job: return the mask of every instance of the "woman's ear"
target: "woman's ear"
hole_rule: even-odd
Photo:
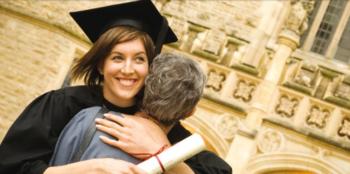
[[[97,67],[98,71],[100,75],[103,75],[103,62],[99,63],[99,65]]]
[[[101,69],[99,66],[98,71],[100,75],[103,75],[102,67]]]

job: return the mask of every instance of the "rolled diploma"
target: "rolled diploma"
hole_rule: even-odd
[[[177,163],[182,162],[198,153],[202,151],[206,148],[203,138],[198,134],[194,134],[190,136],[172,146],[161,153],[157,155],[166,170],[172,167],[177,164]],[[162,169],[161,169],[160,165],[155,157],[152,157],[142,162],[137,165],[139,167],[147,173],[150,174],[158,174],[162,173]]]

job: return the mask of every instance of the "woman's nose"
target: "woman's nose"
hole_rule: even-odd
[[[127,74],[131,74],[135,72],[132,61],[128,60],[127,60],[124,65],[122,69],[121,70],[122,73]]]

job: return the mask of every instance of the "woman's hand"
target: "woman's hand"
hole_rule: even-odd
[[[60,174],[64,173],[89,174],[147,174],[135,165],[131,163],[125,161],[108,158],[102,158],[100,159],[93,159],[69,164],[60,166],[50,167],[43,173],[46,174]]]
[[[149,154],[153,154],[159,151],[162,147],[171,145],[166,135],[162,129],[156,124],[151,120],[136,116],[126,116],[122,117],[107,113],[105,115],[106,119],[96,119],[97,129],[106,133],[116,138],[118,140],[111,139],[101,135],[101,140],[105,143],[118,148],[130,154],[135,157],[140,159],[144,159],[150,156]]]

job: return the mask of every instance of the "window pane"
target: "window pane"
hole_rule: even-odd
[[[313,11],[309,14],[308,15],[308,27],[306,31],[302,34],[300,41],[300,45],[303,45],[308,34],[312,24],[317,13],[321,3],[322,2],[318,0],[316,1],[315,2],[315,3]]]
[[[327,50],[327,48],[333,37],[333,35],[335,31],[340,19],[345,7],[345,3],[348,1],[340,0],[331,0],[328,6],[319,28],[316,34],[316,36],[314,42],[312,46],[311,51],[321,54],[325,54]]]
[[[337,53],[336,51],[335,59],[339,60],[346,63],[350,63],[350,21],[348,18],[347,24],[344,31],[338,44]]]

